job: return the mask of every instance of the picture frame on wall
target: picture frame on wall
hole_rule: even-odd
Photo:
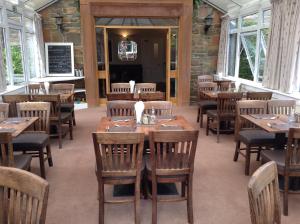
[[[47,76],[74,76],[74,48],[73,43],[47,42],[45,45],[46,67],[46,72]]]

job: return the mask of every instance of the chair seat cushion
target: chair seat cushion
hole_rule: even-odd
[[[263,130],[259,130],[255,129],[256,130],[243,130],[239,132],[239,140],[244,143],[247,144],[253,144],[257,145],[264,144],[271,144],[275,143],[275,135],[271,133],[269,133]]]
[[[74,111],[74,103],[62,103],[61,106],[61,112],[70,112]]]
[[[61,120],[64,121],[70,119],[72,116],[71,112],[61,112]],[[57,122],[58,121],[58,117],[50,117],[50,121],[54,121]]]
[[[229,113],[222,113],[220,116],[221,119],[233,119],[235,118],[235,114],[233,113],[231,113],[227,112]],[[206,112],[208,117],[211,117],[216,118],[218,115],[217,110],[209,110]]]
[[[205,100],[198,102],[199,107],[201,107],[203,109],[216,109],[217,107],[217,102],[215,101],[208,100]]]
[[[16,168],[27,170],[30,166],[31,160],[32,160],[32,156],[27,154],[23,154],[19,155],[14,155],[14,163],[16,164],[14,164]]]
[[[40,150],[42,149],[48,144],[49,140],[49,135],[45,133],[26,133],[22,134],[13,139],[13,144],[14,150],[28,150],[26,151],[35,150]]]
[[[217,110],[208,110],[207,112],[207,116],[212,117],[217,117]]]

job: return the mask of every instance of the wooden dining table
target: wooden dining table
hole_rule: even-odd
[[[236,91],[201,91],[201,93],[209,99],[214,100],[216,100],[218,98],[218,94],[221,93],[226,93],[239,92],[235,90]],[[244,92],[243,93],[244,95]]]
[[[107,93],[106,95],[108,100],[131,100],[135,101],[142,100],[146,101],[149,100],[165,100],[165,94],[164,92],[156,91],[157,92],[133,93],[123,92],[119,92],[113,93],[115,92]]]
[[[10,132],[12,133],[12,137],[16,137],[34,124],[39,118],[37,117],[14,117],[10,118],[6,118],[2,120],[0,120],[0,132]]]

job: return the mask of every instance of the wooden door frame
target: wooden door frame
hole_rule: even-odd
[[[85,77],[87,100],[89,107],[99,105],[98,83],[97,66],[96,62],[97,58],[95,43],[96,43],[95,24],[95,17],[124,17],[171,18],[179,18],[178,49],[178,66],[179,64],[178,75],[177,90],[178,105],[185,105],[189,104],[190,98],[190,83],[191,61],[192,24],[193,6],[192,0],[152,0],[150,4],[148,0],[80,0],[80,7],[84,53],[84,63]]]

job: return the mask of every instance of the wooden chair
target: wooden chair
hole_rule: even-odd
[[[269,100],[268,103],[268,113],[271,114],[280,115],[280,114],[284,115],[288,115],[294,110],[296,105],[296,101],[294,100]]]
[[[65,132],[69,132],[70,137],[71,141],[73,138],[73,118],[72,113],[66,112],[61,112],[61,106],[60,95],[58,94],[50,94],[48,95],[34,95],[32,96],[32,100],[36,102],[47,102],[51,103],[50,116],[50,126],[52,125],[56,127],[57,133],[50,133],[50,136],[53,136],[58,137],[59,147],[60,148],[62,148],[62,137],[67,133]],[[63,128],[64,124],[65,124],[68,123],[68,129]]]
[[[108,117],[119,116],[134,116],[134,110],[135,112],[134,106],[136,102],[134,101],[119,100],[117,101],[108,101],[107,104],[107,115]]]
[[[203,91],[216,91],[217,89],[217,83],[211,82],[198,82],[198,96],[199,100],[198,105],[198,109],[197,122],[201,121],[200,122],[200,126],[202,129],[203,125],[203,115],[207,113],[205,112],[208,110],[213,110],[217,108],[217,103],[215,100],[211,100],[206,97],[203,93]]]
[[[246,100],[271,100],[272,98],[272,94],[274,93],[270,92],[247,92],[246,98],[248,99]]]
[[[111,86],[111,92],[114,93],[130,93],[130,84],[128,83],[112,83]]]
[[[0,103],[0,119],[7,118],[9,113],[9,104],[7,103]]]
[[[9,117],[17,117],[17,110],[16,103],[23,102],[29,102],[31,100],[31,96],[27,94],[21,94],[19,95],[2,95],[2,99],[4,103],[8,103],[9,105]]]
[[[193,192],[192,188],[193,184],[193,180],[194,162],[198,137],[198,131],[155,131],[149,133],[150,145],[150,158],[146,159],[145,163],[146,167],[146,174],[148,181],[152,181],[152,222],[153,224],[157,223],[157,202],[176,202],[184,200],[187,200],[188,223],[193,223]],[[179,196],[164,198],[158,198],[157,193],[157,183],[175,183],[180,181],[181,185],[181,195]]]
[[[229,81],[224,81],[220,82],[218,87],[219,89],[219,91],[228,91],[231,87],[231,83],[233,82]]]
[[[278,174],[284,177],[284,182],[283,205],[283,211],[284,215],[288,215],[288,203],[289,181],[289,177],[300,177],[300,157],[299,153],[300,147],[300,128],[290,128],[288,135],[288,141],[286,149],[278,150],[273,150],[263,151],[261,154],[262,159],[262,163],[270,161],[275,161],[277,165]]]
[[[136,224],[140,223],[140,188],[141,176],[142,162],[144,138],[144,133],[105,133],[93,133],[93,138],[96,160],[96,172],[98,183],[99,207],[99,223],[104,224],[104,203],[125,203],[134,202],[135,212],[135,222]],[[104,197],[104,184],[114,185],[127,184],[135,184],[135,195],[133,200],[128,199],[122,200],[107,201]]]
[[[46,180],[45,163],[44,165],[45,158],[45,154],[49,165],[51,168],[53,165],[50,143],[49,132],[49,124],[50,108],[51,104],[48,102],[27,102],[23,103],[17,103],[18,117],[39,117],[39,120],[36,121],[34,128],[35,131],[25,132],[13,139],[13,144],[15,151],[19,151],[30,154],[34,157],[39,157],[40,171],[42,177]],[[46,149],[46,152],[43,150]]]
[[[46,94],[46,91],[43,83],[31,83],[27,85],[27,90],[28,94],[38,94],[43,93],[41,94]]]
[[[198,78],[198,83],[201,82],[213,82],[213,80],[214,80],[212,75],[199,75]]]
[[[219,144],[220,126],[221,122],[231,122],[235,120],[235,116],[236,102],[242,99],[243,95],[243,93],[233,93],[229,92],[227,93],[219,93],[217,99],[217,110],[208,110],[207,113],[207,118],[206,135],[210,134],[209,133],[209,130],[213,124],[212,122],[216,121],[215,126],[216,124],[217,140]]]
[[[107,98],[107,101],[125,100],[129,100],[132,101],[136,100],[134,98],[134,94],[132,93],[108,93],[106,94]]]
[[[267,114],[267,101],[259,100],[245,100],[241,101],[238,101],[236,107],[235,137],[236,143],[236,147],[233,161],[237,161],[240,154],[245,157],[246,161],[245,166],[245,175],[249,175],[250,171],[250,164],[251,154],[257,154],[257,162],[260,158],[260,153],[263,148],[268,148],[274,145],[275,139],[275,135],[267,132],[256,127],[250,122],[248,122],[244,119],[242,119],[241,115],[252,114]],[[241,142],[247,147],[241,148]],[[245,151],[245,154],[241,152],[241,151]]]
[[[30,155],[21,155],[23,154],[14,155],[14,151],[12,143],[12,137],[11,133],[5,132],[0,132],[0,166],[7,166],[19,168],[19,169],[30,170],[31,159],[32,159]]]
[[[139,100],[144,101],[164,101],[165,99],[165,93],[163,92],[150,92],[152,93],[148,92],[149,93],[145,92],[144,93],[140,93],[139,96]]]
[[[144,112],[146,114],[151,114],[152,110],[152,107],[155,111],[155,115],[159,116],[163,116],[166,115],[171,116],[172,114],[172,102],[166,101],[146,101],[148,102],[144,102],[144,107],[145,105]]]
[[[74,84],[66,83],[58,83],[56,84],[51,84],[50,89],[51,92],[55,94],[71,94],[72,96],[66,100],[62,100],[62,97],[61,100],[61,112],[65,112],[72,113],[73,121],[73,125],[76,126],[75,112],[74,103],[74,96],[75,86]]]
[[[250,208],[250,212],[252,224],[281,224],[280,198],[279,194],[278,177],[277,168],[275,162],[268,162],[262,166],[254,173],[249,182],[248,187],[248,192]]]
[[[49,190],[49,186],[48,182],[37,176],[26,171],[14,168],[8,167],[0,167],[0,223],[6,224],[7,223],[24,223],[41,224],[45,224],[46,216],[47,205]]]
[[[150,92],[156,92],[156,83],[137,83],[135,86],[137,91],[140,91],[141,93]]]

